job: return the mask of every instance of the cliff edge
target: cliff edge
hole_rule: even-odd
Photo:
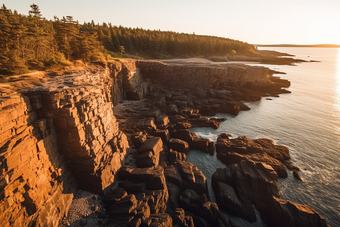
[[[201,113],[211,115],[221,112],[235,114],[249,109],[242,101],[258,100],[265,96],[275,95],[288,92],[282,87],[289,87],[290,82],[273,76],[273,71],[263,67],[252,67],[240,64],[221,65],[201,64],[168,64],[158,61],[138,61],[125,59],[106,64],[94,63],[61,73],[35,73],[9,77],[7,82],[1,84],[0,109],[0,226],[58,226],[67,214],[75,194],[80,189],[98,194],[106,208],[93,207],[96,217],[104,218],[100,225],[143,226],[235,226],[220,210],[218,204],[211,202],[207,190],[207,183],[204,174],[194,165],[186,161],[186,155],[191,147],[213,154],[215,150],[215,143],[207,139],[201,138],[188,129],[192,127],[206,127],[219,128],[219,122],[227,119],[202,117]],[[300,209],[297,204],[293,211],[289,202],[278,199],[278,193],[274,193],[275,200],[270,200],[274,208],[283,210],[283,215],[298,214],[302,217],[307,209]],[[252,164],[247,162],[248,168],[260,168],[275,183],[278,172],[265,164]],[[231,184],[225,178],[217,177],[215,181],[222,185]],[[317,226],[327,226],[321,216],[313,215],[317,220],[321,220]],[[242,157],[235,165],[245,166],[245,159],[250,162],[246,157]],[[267,162],[264,158],[255,162]],[[294,222],[294,217],[287,224]],[[224,157],[220,150],[219,155]]]

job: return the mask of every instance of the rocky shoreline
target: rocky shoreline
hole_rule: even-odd
[[[287,171],[293,171],[298,179],[298,168],[289,162],[289,152],[286,147],[277,145],[267,139],[251,140],[245,137],[231,139],[228,134],[221,134],[216,142],[198,136],[188,129],[195,127],[205,127],[218,128],[220,122],[228,119],[214,117],[208,118],[201,115],[213,116],[218,113],[228,113],[236,115],[241,111],[250,110],[242,101],[255,101],[267,96],[276,96],[287,92],[290,82],[274,76],[272,71],[264,67],[252,67],[240,64],[219,65],[206,63],[166,63],[155,61],[124,60],[106,65],[95,64],[80,70],[67,72],[59,76],[45,75],[40,78],[41,86],[34,84],[22,86],[23,80],[29,77],[15,78],[1,89],[0,131],[1,193],[0,225],[13,227],[16,222],[23,226],[214,226],[237,226],[221,210],[243,218],[251,222],[256,221],[253,205],[259,211],[262,219],[268,226],[328,226],[325,219],[309,206],[281,200],[277,181],[279,177],[287,177]],[[219,159],[226,164],[225,168],[217,169],[212,178],[212,185],[216,196],[217,204],[210,201],[206,178],[196,166],[185,160],[190,149],[197,149],[212,155],[216,152]],[[92,211],[80,216],[81,220],[72,220],[72,200],[78,189],[96,193],[95,200],[100,200],[102,205],[93,205]]]
[[[284,65],[295,65],[295,63],[308,62],[306,61],[301,59],[291,58],[294,56],[289,54],[275,51],[265,50],[258,50],[257,54],[253,56],[234,55],[218,56],[210,56],[208,59],[212,61],[219,62],[245,61],[250,62],[255,62],[263,64]]]

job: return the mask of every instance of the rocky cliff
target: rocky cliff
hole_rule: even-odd
[[[78,188],[101,194],[114,182],[116,173],[121,166],[129,147],[125,134],[119,130],[117,121],[113,113],[113,104],[121,101],[125,98],[141,98],[146,94],[145,83],[136,75],[136,68],[133,63],[127,61],[122,63],[118,62],[107,67],[95,66],[85,70],[69,71],[61,76],[52,75],[44,77],[43,84],[29,83],[37,78],[35,74],[12,78],[8,84],[2,86],[0,101],[0,160],[1,164],[0,181],[1,196],[0,209],[0,220],[1,226],[27,226],[33,224],[40,226],[57,226],[61,218],[67,213],[74,194]]]
[[[57,226],[61,218],[66,215],[72,201],[73,195],[77,189],[74,179],[58,146],[57,131],[52,119],[39,117],[35,109],[35,104],[26,96],[1,97],[0,126],[0,161],[1,167],[0,176],[0,226],[30,226],[35,224],[38,226]]]
[[[257,100],[266,95],[283,92],[282,87],[289,86],[289,82],[272,76],[273,72],[263,67],[252,67],[241,65],[172,64],[150,61],[121,60],[103,65],[99,63],[83,66],[60,73],[36,73],[10,77],[6,83],[1,84],[0,111],[0,226],[57,226],[68,211],[75,193],[79,188],[101,195],[106,206],[106,211],[100,211],[111,218],[109,222],[135,226],[172,226],[172,222],[182,226],[231,226],[231,221],[220,213],[217,204],[211,202],[208,196],[205,176],[196,166],[185,161],[187,153],[191,147],[213,154],[215,143],[207,139],[202,139],[187,129],[193,126],[219,128],[219,122],[226,119],[200,117],[200,112],[213,114],[219,112],[236,113],[247,108],[241,100]],[[129,102],[123,100],[135,100]]]
[[[275,80],[276,77],[273,77],[273,71],[268,68],[259,66],[250,66],[242,64],[211,64],[199,62],[175,62],[165,63],[157,61],[138,61],[137,66],[141,68],[141,73],[147,78],[156,83],[170,87],[175,87],[191,89],[199,88],[210,89],[224,89],[229,86],[238,87],[261,87],[263,92],[267,92],[265,88],[269,91],[273,91],[282,87],[289,87],[290,85],[289,81],[285,80]]]

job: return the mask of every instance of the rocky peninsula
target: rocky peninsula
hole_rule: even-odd
[[[264,67],[239,64],[213,64],[201,62],[169,62],[123,59],[105,64],[97,62],[86,65],[79,63],[72,69],[59,73],[40,72],[10,77],[0,87],[0,226],[182,226],[237,226],[224,212],[241,217],[251,222],[257,221],[254,208],[258,210],[263,221],[269,226],[328,226],[326,220],[308,205],[303,205],[280,199],[278,177],[287,177],[287,171],[294,171],[297,178],[299,169],[291,163],[288,148],[278,145],[267,139],[252,140],[245,137],[232,138],[227,134],[221,134],[216,142],[200,137],[188,129],[195,127],[208,127],[217,128],[225,118],[207,117],[220,113],[236,114],[250,109],[242,102],[259,100],[263,97],[289,93],[284,89],[290,86],[290,82],[274,75],[274,71]],[[190,149],[198,149],[213,155],[216,150],[217,157],[227,166],[216,170],[211,180],[216,197],[217,203],[212,202],[208,193],[206,177],[196,166],[185,160]],[[72,212],[86,207],[79,205],[82,197],[90,209],[77,217]]]

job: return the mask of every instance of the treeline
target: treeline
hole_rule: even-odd
[[[52,20],[47,20],[43,18],[37,5],[32,4],[28,15],[23,15],[9,9],[8,10],[4,4],[0,9],[0,74],[7,75],[24,73],[31,69],[43,69],[57,65],[67,65],[71,61],[80,59],[86,62],[93,60],[106,60],[109,54],[116,56],[120,53],[125,52],[131,55],[157,58],[166,56],[171,57],[185,57],[236,54],[250,55],[256,51],[254,46],[240,41],[225,38],[172,32],[166,32],[158,30],[147,30],[139,28],[130,28],[113,26],[109,23],[104,23],[100,25],[93,22],[81,24],[74,20],[72,16],[67,16],[60,19],[56,17]]]
[[[85,61],[99,59],[104,56],[105,50],[98,38],[96,32],[84,31],[80,29],[81,25],[74,21],[72,17],[70,16],[59,19],[55,17],[54,22],[41,17],[41,13],[38,6],[33,4],[29,12],[29,16],[19,14],[15,11],[13,12],[4,5],[0,9],[0,74],[8,75],[24,73],[31,69],[44,69],[56,65],[67,65],[69,60],[81,59]]]
[[[147,56],[156,57],[163,55],[161,54],[176,56],[204,56],[215,55],[238,54],[250,54],[256,51],[255,50],[254,46],[243,42],[225,38],[173,32],[168,32],[157,30],[147,30],[140,28],[128,28],[120,26],[119,27],[104,23],[101,25],[96,25],[93,23],[86,23],[81,26],[81,29],[87,31],[96,31],[99,39],[104,45],[107,50],[115,52],[119,52],[119,46],[124,46],[126,52],[136,55],[143,54]]]

